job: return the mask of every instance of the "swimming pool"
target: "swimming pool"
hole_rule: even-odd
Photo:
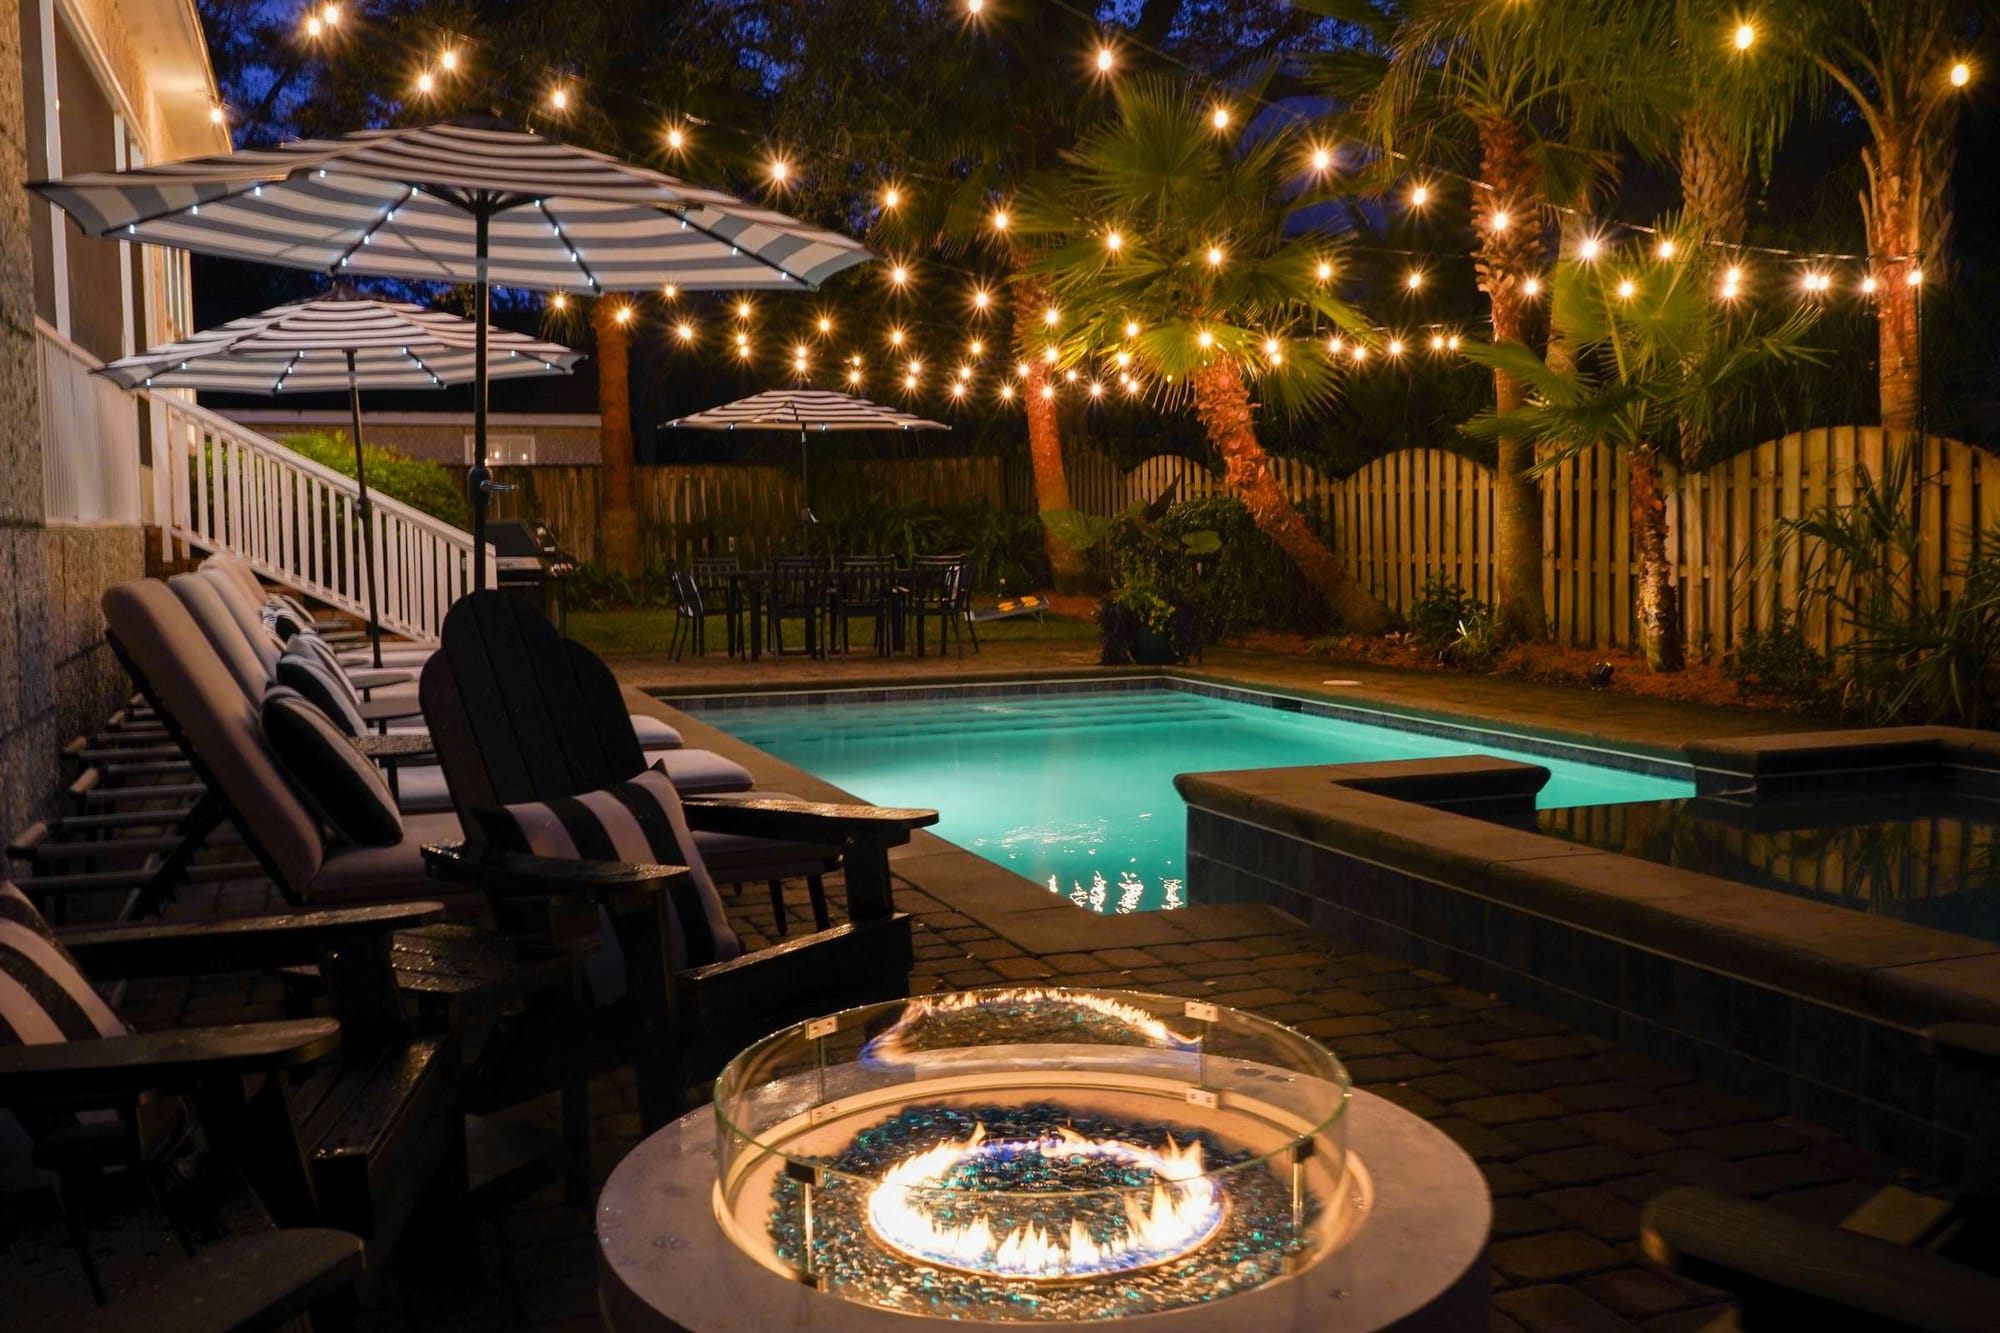
[[[1432,735],[1394,717],[1239,690],[1221,692],[1163,680],[1133,688],[1092,687],[966,690],[946,699],[887,691],[675,700],[714,725],[871,803],[937,808],[936,834],[1099,912],[1158,910],[1184,905],[1185,808],[1171,781],[1177,773],[1486,754],[1545,765],[1553,773],[1538,802],[1544,808],[1691,796],[1693,784],[1657,762],[1576,750],[1523,737],[1497,738],[1455,727]]]

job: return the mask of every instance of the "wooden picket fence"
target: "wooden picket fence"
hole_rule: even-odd
[[[1764,558],[1776,520],[1802,516],[1829,500],[1851,500],[1857,467],[1879,477],[1885,460],[1905,442],[1873,427],[1835,427],[1793,434],[1761,444],[1699,473],[1666,476],[1669,555],[1680,591],[1686,639],[1696,657],[1715,657],[1799,601],[1803,552],[1795,548],[1774,568]],[[1432,574],[1448,577],[1482,599],[1494,598],[1492,473],[1483,466],[1444,450],[1400,450],[1338,480],[1289,459],[1273,459],[1275,477],[1299,507],[1331,533],[1334,551],[1353,576],[1398,610],[1407,610]],[[1619,456],[1601,447],[1560,463],[1543,477],[1544,596],[1558,640],[1576,646],[1631,646],[1636,636],[1629,481]],[[2000,458],[1956,441],[1928,437],[1922,441],[1915,505],[1922,534],[1921,570],[1926,586],[1956,592],[1952,570],[1975,551],[2000,543]],[[1101,455],[1079,450],[1066,461],[1073,504],[1106,515],[1155,498],[1177,484],[1181,498],[1229,493],[1225,478],[1184,457],[1158,456],[1126,472]],[[1822,610],[1806,631],[1823,649],[1840,642],[1843,630]]]
[[[800,482],[796,468],[759,465],[667,465],[638,467],[635,480],[642,553],[646,559],[684,562],[696,556],[733,553],[753,565],[795,545],[799,536]],[[815,506],[825,512],[833,496],[866,495],[886,503],[946,506],[978,501],[1006,506],[1013,486],[1008,465],[995,455],[845,463],[812,471]],[[517,489],[495,494],[494,517],[539,518],[575,553],[587,562],[598,558],[599,468],[595,466],[496,468],[496,479]]]

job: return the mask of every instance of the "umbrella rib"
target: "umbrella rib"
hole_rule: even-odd
[[[301,351],[293,354],[279,374],[273,385],[271,392],[275,394],[282,391],[285,380],[289,377],[297,363],[305,354]]]
[[[369,243],[370,238],[390,222],[400,206],[406,203],[418,193],[417,187],[411,185],[404,197],[384,210],[341,254],[335,263],[328,268],[330,274],[335,270],[346,267],[348,261],[357,250]]]
[[[754,251],[746,251],[729,238],[690,219],[684,209],[664,208],[668,212],[677,217],[684,227],[690,228],[709,238],[730,245],[733,254],[748,254],[752,260],[765,266],[780,274],[783,278],[799,282],[807,291],[816,291],[819,287],[800,276],[791,272],[775,261],[768,259]]]
[[[230,201],[260,190],[267,184],[277,184],[286,178],[280,177],[273,181],[258,180],[251,183],[248,187],[227,191],[205,200],[198,200],[193,203],[164,209],[154,213],[140,215],[130,219],[121,226],[114,226],[105,236],[120,231],[132,231],[138,227],[198,208],[204,203],[212,204]],[[28,188],[33,189],[40,185],[62,185],[60,180],[31,183]]]
[[[545,201],[537,199],[535,205],[569,253],[572,260],[580,269],[593,291],[602,292],[602,285],[595,277],[588,264],[584,262],[580,252],[564,231]]]

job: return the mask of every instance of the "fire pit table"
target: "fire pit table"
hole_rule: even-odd
[[[1483,1328],[1490,1201],[1479,1170],[1446,1136],[1384,1100],[1352,1091],[1340,1063],[1319,1044],[1284,1026],[1212,1003],[1130,992],[1018,987],[974,991],[868,1006],[785,1028],[742,1052],[717,1080],[715,1102],[646,1139],[610,1176],[597,1207],[601,1311],[620,1333],[805,1328],[835,1332],[904,1328],[912,1318],[975,1324],[1070,1324],[1143,1316],[1151,1330]]]

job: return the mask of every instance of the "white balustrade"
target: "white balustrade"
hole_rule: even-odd
[[[228,550],[249,559],[261,574],[327,604],[364,616],[368,610],[354,480],[216,413],[175,396],[152,394],[157,506],[169,557]],[[384,630],[426,643],[435,642],[444,613],[473,585],[471,534],[371,489],[369,537],[374,542],[379,618]],[[486,550],[489,587],[494,569],[491,545]]]

